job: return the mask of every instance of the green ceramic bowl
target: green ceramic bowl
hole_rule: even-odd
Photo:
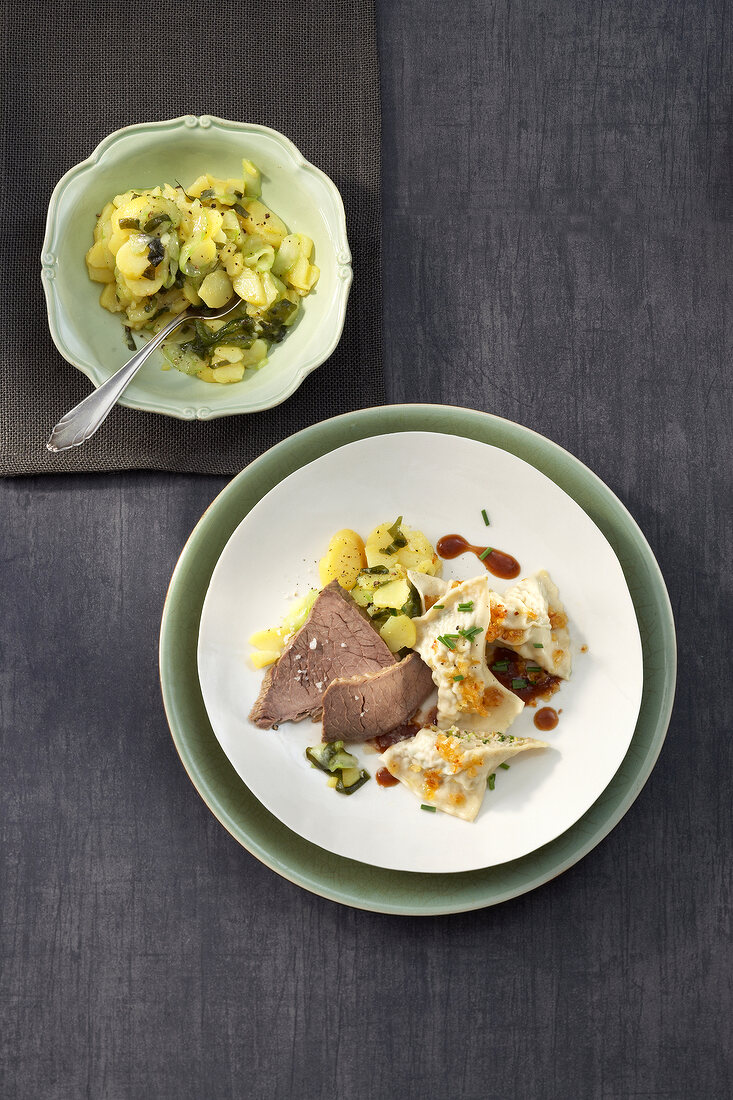
[[[204,514],[184,548],[170,585],[161,627],[160,670],[164,702],[175,746],[197,790],[218,819],[245,848],[280,875],[314,893],[351,906],[385,913],[428,915],[464,911],[489,906],[527,892],[557,876],[593,849],[625,814],[647,781],[664,741],[674,696],[676,665],[674,624],[666,587],[651,549],[630,514],[604,483],[570,453],[528,429],[493,416],[451,407],[409,405],[365,410],[320,423],[276,445],[234,478]],[[241,520],[268,491],[296,469],[353,440],[409,430],[438,432],[480,440],[508,451],[541,470],[577,502],[606,536],[621,564],[634,604],[642,641],[644,686],[638,721],[629,750],[610,784],[583,817],[557,839],[521,859],[481,870],[454,874],[428,874],[383,870],[334,855],[300,838],[271,815],[247,788],[225,756],[209,724],[198,681],[197,644],[201,610],[214,567],[229,538]]]
[[[257,164],[263,175],[263,200],[277,212],[291,229],[304,232],[314,240],[315,260],[321,272],[317,286],[304,301],[302,315],[284,341],[271,351],[269,365],[246,382],[221,387],[174,371],[162,372],[160,353],[154,353],[119,401],[123,405],[186,419],[204,419],[263,410],[283,402],[332,353],[341,337],[352,273],[343,204],[336,186],[323,172],[308,162],[286,137],[266,127],[203,116],[186,116],[176,119],[130,126],[113,133],[100,143],[90,157],[70,170],[57,184],[50,201],[42,257],[42,277],[52,338],[61,354],[99,386],[130,357],[120,319],[99,306],[100,286],[88,279],[84,256],[92,241],[96,217],[109,198],[132,187],[149,187],[179,180],[185,185],[204,172],[224,177],[238,176],[243,156]]]

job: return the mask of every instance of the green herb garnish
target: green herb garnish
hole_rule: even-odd
[[[438,637],[438,641],[442,642],[445,645],[451,650],[455,650],[455,642],[459,636],[458,634],[446,634]]]
[[[437,807],[425,804],[421,804],[421,809],[427,812],[436,813],[436,808]]]
[[[258,333],[261,337],[272,343],[278,343],[283,339],[287,327],[285,323],[296,308],[295,304],[287,299],[283,299],[271,306],[260,322]]]
[[[119,220],[119,227],[123,229],[132,229],[139,230],[140,226],[139,219],[125,218]]]
[[[479,555],[479,559],[483,561],[493,552],[493,547],[488,547]]]
[[[488,518],[487,513],[485,509],[482,509],[481,513],[483,519],[486,526],[490,525],[490,522]]]
[[[401,529],[401,525],[403,518],[400,515],[393,525],[387,529],[393,541],[384,549],[384,553],[391,555],[398,552],[398,550],[407,545],[407,540]]]
[[[235,320],[229,321],[215,332],[210,329],[200,320],[194,321],[194,338],[180,345],[181,351],[189,351],[196,355],[203,360],[207,359],[211,351],[220,344],[231,345],[246,348],[252,347],[255,337],[253,320],[249,316]]]
[[[459,603],[457,606],[457,610],[461,612],[469,612],[473,611],[474,604],[472,600],[464,603]]]
[[[534,665],[526,665],[526,672],[541,672],[542,670],[540,666]]]
[[[433,604],[432,607],[436,609],[444,609],[444,605],[442,604]]]
[[[491,773],[487,779],[487,786],[489,790],[493,791],[495,788],[495,773]]]
[[[125,341],[128,348],[133,351],[137,350],[131,330],[129,326],[124,326],[125,337]]]
[[[148,247],[148,261],[151,267],[155,268],[161,263],[165,256],[165,248],[159,237],[152,237],[149,242]]]
[[[543,643],[533,643],[533,647],[536,648],[544,648],[544,647]]]
[[[492,670],[499,671],[508,671],[509,665],[508,661],[501,662],[497,662],[492,666]]]
[[[509,770],[511,766],[506,763],[502,762],[499,766],[504,770]]]
[[[148,234],[166,222],[171,222],[171,219],[169,215],[165,213],[161,213],[150,218],[145,224],[144,229]]]
[[[215,190],[212,188],[207,188],[201,192],[199,198],[211,198],[215,196]]]
[[[455,682],[462,681],[465,679],[465,675],[457,675],[453,677],[453,681]]]
[[[479,633],[483,632],[483,627],[475,626],[469,629],[463,629],[459,630],[459,634],[463,637],[470,641],[472,641]]]
[[[525,688],[528,686],[526,680],[522,678],[512,678],[512,688],[516,690],[520,690]]]

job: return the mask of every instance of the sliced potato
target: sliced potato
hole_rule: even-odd
[[[261,669],[273,664],[280,658],[281,650],[274,651],[258,650],[250,655],[250,659],[254,668]]]
[[[362,570],[357,577],[355,585],[351,590],[352,597],[360,606],[365,607],[372,603],[376,591],[383,586],[387,585],[397,578],[405,576],[405,572],[401,566],[397,565],[386,573],[372,574]]]
[[[392,554],[387,554],[386,549],[393,541],[390,529],[393,525],[393,521],[378,525],[367,538],[365,550],[369,567],[384,565],[391,569],[398,563],[406,568],[432,575],[438,575],[442,564],[429,541],[422,531],[410,529],[402,523],[401,530],[407,541],[407,545],[398,549]]]
[[[205,304],[211,308],[220,308],[227,304],[231,298],[233,293],[231,280],[225,271],[219,268],[207,275],[203,280],[198,291],[200,297]]]
[[[241,381],[245,371],[244,363],[241,362],[237,363],[226,363],[221,365],[215,364],[212,365],[212,373],[216,382],[222,384],[229,384]]]
[[[282,646],[282,637],[280,629],[276,628],[272,628],[253,633],[249,639],[249,644],[258,649],[268,651],[279,650]]]
[[[406,603],[410,595],[410,585],[406,577],[399,577],[379,587],[374,591],[373,602],[376,607],[399,609]]]
[[[326,554],[319,563],[320,580],[323,586],[336,579],[344,589],[349,590],[353,588],[360,570],[365,566],[364,542],[357,533],[349,529],[342,529],[331,538]]]
[[[380,635],[393,654],[404,648],[411,648],[415,645],[417,637],[416,628],[412,619],[405,615],[391,616],[380,629]]]

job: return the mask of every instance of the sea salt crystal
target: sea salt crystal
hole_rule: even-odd
[[[310,641],[309,646],[310,650],[315,650],[317,646],[317,640],[318,639],[314,638]]]

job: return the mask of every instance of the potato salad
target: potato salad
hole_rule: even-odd
[[[221,179],[204,173],[186,189],[178,182],[147,189],[132,189],[115,196],[101,211],[94,230],[94,242],[86,255],[89,277],[103,286],[99,301],[106,310],[120,315],[131,351],[135,348],[134,332],[150,336],[188,308],[218,310],[237,295],[242,305],[225,319],[185,322],[163,345],[164,369],[172,368],[210,383],[238,383],[265,365],[271,346],[282,340],[297,318],[301,303],[318,282],[319,270],[313,261],[313,242],[307,235],[291,232],[279,216],[260,200],[260,172],[249,160],[242,161],[242,178]]]

